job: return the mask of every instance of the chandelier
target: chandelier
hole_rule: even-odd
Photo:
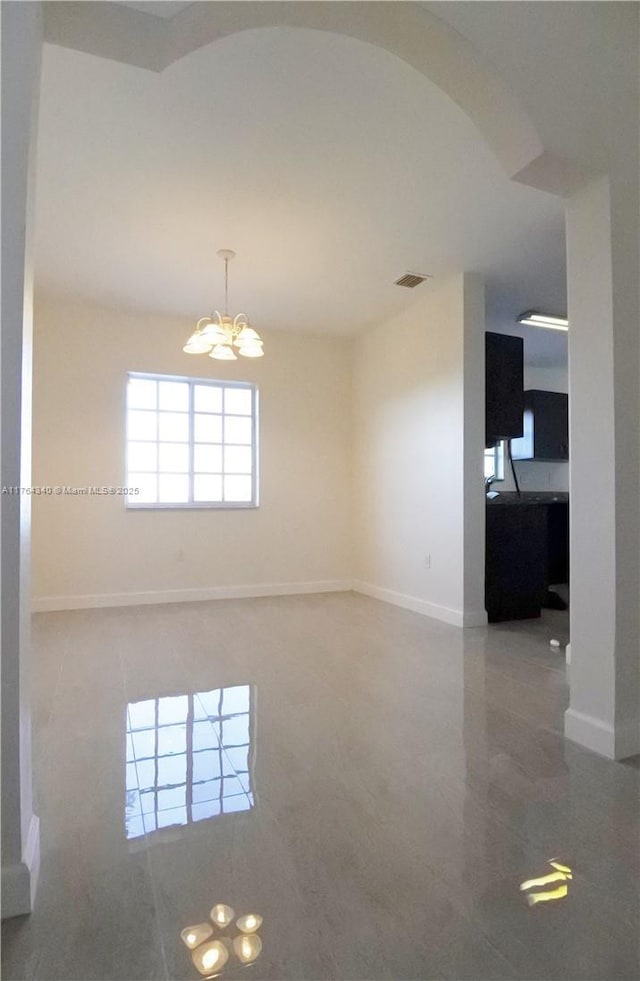
[[[263,356],[263,343],[258,333],[251,327],[245,314],[241,312],[232,318],[228,312],[228,262],[235,257],[235,252],[224,248],[216,253],[223,259],[225,267],[225,313],[223,314],[216,310],[211,316],[201,318],[197,323],[196,329],[183,348],[184,352],[190,354],[207,354],[212,358],[220,360],[237,360],[237,353],[244,357],[255,358]]]

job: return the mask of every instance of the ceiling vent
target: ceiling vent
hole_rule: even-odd
[[[395,285],[412,289],[423,283],[426,279],[431,278],[426,274],[420,274],[409,272],[407,272],[394,281]]]

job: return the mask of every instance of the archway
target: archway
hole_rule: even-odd
[[[418,3],[307,2],[303,3],[274,2],[264,3],[254,0],[240,4],[226,0],[215,4],[193,3],[168,20],[146,17],[119,5],[97,7],[81,2],[44,5],[44,36],[47,41],[160,72],[179,59],[216,40],[245,30],[273,27],[300,27],[345,35],[387,50],[425,75],[465,112],[495,155],[508,177],[550,193],[566,194],[584,183],[590,172],[578,162],[560,158],[543,145],[534,122],[506,83],[463,36]]]

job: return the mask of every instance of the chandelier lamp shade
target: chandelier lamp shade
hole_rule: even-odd
[[[217,253],[224,262],[225,270],[225,312],[221,313],[217,310],[210,316],[205,316],[198,321],[195,330],[183,348],[186,354],[206,354],[213,359],[222,360],[237,360],[237,354],[249,358],[257,358],[263,356],[263,343],[258,333],[251,327],[245,313],[240,313],[233,317],[228,314],[228,262],[235,257],[235,251],[223,249]]]

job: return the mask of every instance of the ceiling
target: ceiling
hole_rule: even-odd
[[[437,279],[464,269],[486,275],[489,329],[512,330],[516,314],[531,307],[561,313],[566,307],[563,208],[561,200],[507,180],[467,117],[433,84],[393,55],[356,40],[311,30],[271,28],[233,35],[198,50],[158,74],[52,45],[45,46],[40,114],[36,232],[36,284],[39,290],[78,294],[121,307],[196,318],[222,303],[222,269],[215,250],[232,247],[239,254],[230,270],[231,312],[246,311],[257,327],[350,334],[413,303],[429,285],[410,291],[392,284],[405,270],[430,273]],[[527,332],[527,360],[540,364],[566,359],[566,336],[535,330]],[[150,11],[164,17],[189,4],[127,4],[164,9]]]
[[[129,2],[129,0],[116,0],[120,6],[124,6],[138,11],[151,14],[166,19],[170,19],[178,13],[192,4],[193,0],[140,0],[140,2]]]

